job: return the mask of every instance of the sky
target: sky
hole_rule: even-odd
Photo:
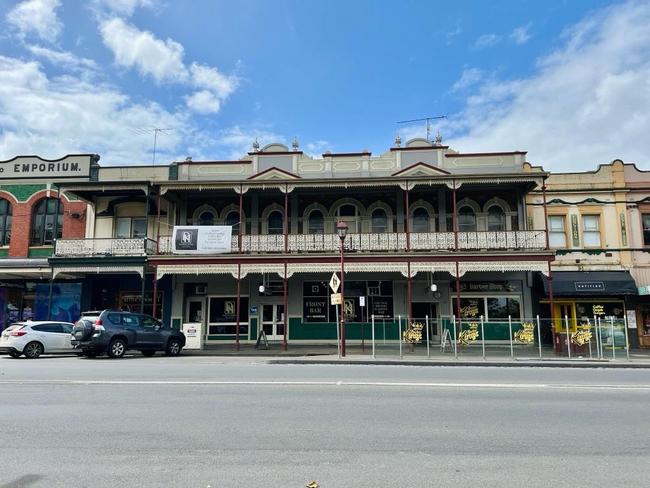
[[[0,161],[28,153],[54,159],[70,153],[98,153],[103,165],[152,164],[156,138],[156,165],[176,160],[232,160],[244,157],[256,138],[261,146],[277,141],[289,146],[295,137],[305,153],[318,157],[324,152],[388,151],[398,133],[403,140],[426,136],[426,122],[398,123],[405,120],[445,116],[431,121],[431,139],[439,131],[444,143],[461,152],[528,150],[528,161],[549,171],[589,170],[618,158],[650,170],[650,1],[559,0],[477,1],[279,0],[84,0],[0,0]]]

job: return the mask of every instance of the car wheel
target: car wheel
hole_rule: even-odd
[[[22,353],[17,351],[12,351],[8,354],[13,358],[18,358],[20,357]]]
[[[108,353],[109,357],[114,358],[122,358],[126,351],[127,347],[125,341],[121,339],[114,339],[109,345],[108,349]]]
[[[142,350],[141,353],[146,357],[150,357],[154,356],[156,351],[152,350]]]
[[[43,345],[38,342],[34,341],[27,344],[24,349],[23,352],[28,359],[35,359],[39,357],[44,351]]]
[[[165,350],[165,354],[168,356],[177,356],[180,354],[182,347],[180,340],[175,338],[171,338],[168,342]]]

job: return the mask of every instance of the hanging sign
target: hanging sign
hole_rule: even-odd
[[[174,226],[172,240],[172,252],[175,254],[205,254],[228,253],[232,251],[231,246],[232,226]]]

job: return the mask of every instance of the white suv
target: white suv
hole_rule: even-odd
[[[3,331],[0,337],[0,354],[7,354],[16,359],[23,354],[30,359],[38,358],[41,354],[74,352],[71,344],[73,324],[68,322],[48,321],[28,321],[13,324]]]

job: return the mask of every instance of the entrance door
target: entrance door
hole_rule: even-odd
[[[554,316],[555,333],[566,333],[567,331],[566,321],[568,320],[569,332],[575,332],[576,324],[575,303],[571,302],[564,303],[555,303],[554,306],[555,309]]]
[[[262,318],[262,326],[268,340],[281,340],[284,336],[284,304],[261,304],[262,310],[261,316]]]
[[[188,297],[186,304],[186,308],[184,320],[187,323],[198,323],[205,324],[205,298],[201,297]]]
[[[412,302],[412,312],[413,316],[412,321],[421,323],[426,327],[425,321],[427,316],[429,317],[430,331],[430,340],[438,339],[439,333],[437,310],[437,304],[429,302]],[[423,330],[423,341],[426,341],[426,331]]]

